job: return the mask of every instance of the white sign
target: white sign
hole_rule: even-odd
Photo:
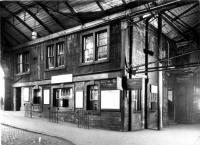
[[[168,101],[169,99],[172,103],[173,101],[173,96],[172,91],[168,91]]]
[[[44,89],[44,93],[43,91],[44,97],[44,104],[50,104],[50,100],[49,97],[50,99],[49,92],[50,92],[49,89]]]
[[[75,107],[76,108],[83,108],[83,91],[77,91],[76,94]]]
[[[106,91],[101,91],[101,109],[120,109],[120,90],[104,90]]]
[[[29,100],[29,88],[23,88],[23,95],[24,101],[28,102]]]
[[[151,93],[158,93],[158,87],[154,85],[151,85]]]
[[[52,84],[57,83],[63,83],[68,82],[72,82],[72,74],[65,74],[67,75],[63,75],[53,76],[51,78],[51,82]]]

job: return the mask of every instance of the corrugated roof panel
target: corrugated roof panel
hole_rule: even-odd
[[[7,32],[13,36],[14,38],[15,36],[15,39],[21,42],[24,42],[29,41],[22,35],[12,27],[10,25],[6,25],[5,27]]]
[[[97,4],[95,3],[91,3],[87,4],[79,5],[73,7],[76,11],[81,12],[88,12],[101,11],[101,10]]]
[[[102,7],[103,5],[104,10],[106,10],[112,8],[116,6],[118,6],[124,3],[120,0],[106,0],[103,2],[101,2]]]
[[[21,7],[13,2],[6,5],[6,7],[11,11],[14,13],[19,10],[21,9]]]

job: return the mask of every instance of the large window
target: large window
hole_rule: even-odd
[[[64,107],[71,108],[72,106],[72,100],[73,96],[72,98],[73,95],[72,88],[62,88],[58,89],[54,89],[53,104],[54,107]]]
[[[48,69],[52,69],[57,67],[61,67],[64,66],[64,42],[60,42],[58,43],[54,44],[56,45],[52,44],[47,46],[47,57],[46,68]]]
[[[133,109],[134,113],[136,111],[141,111],[141,101],[142,103],[141,98],[141,89],[137,89],[139,90],[132,90],[132,97]]]
[[[83,63],[93,62],[97,61],[104,60],[108,59],[108,47],[109,43],[108,38],[109,38],[108,36],[109,32],[107,27],[102,29],[94,31],[93,31],[82,36],[83,51],[82,60]]]
[[[17,55],[17,73],[23,73],[31,71],[30,70],[30,63],[29,52],[24,52],[26,53],[21,53]]]
[[[99,94],[99,89],[98,85],[89,85],[87,88],[87,110],[99,110],[99,96],[98,98]]]

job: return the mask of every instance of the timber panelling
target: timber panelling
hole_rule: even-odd
[[[38,44],[24,48],[18,50],[17,53],[28,51],[30,52],[30,73],[25,75],[16,75],[15,73],[15,80],[18,82],[25,82],[51,79],[51,76],[63,74],[72,74],[76,76],[78,75],[101,72],[114,70],[118,70],[122,67],[120,66],[121,60],[121,29],[120,22],[110,23],[110,33],[109,38],[110,36],[109,51],[109,60],[106,62],[99,63],[88,65],[82,65],[80,62],[81,48],[82,50],[81,41],[81,33],[83,32],[79,32],[66,36]],[[65,43],[65,67],[63,68],[56,68],[51,70],[47,70],[46,67],[46,46],[49,44],[55,44],[60,41],[64,41]]]

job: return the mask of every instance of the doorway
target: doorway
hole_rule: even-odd
[[[175,119],[174,114],[175,116],[174,109],[174,101],[173,94],[172,90],[168,90],[168,110],[169,122],[174,122]]]
[[[16,88],[16,111],[20,111],[21,105],[21,87],[17,87],[19,88]]]

